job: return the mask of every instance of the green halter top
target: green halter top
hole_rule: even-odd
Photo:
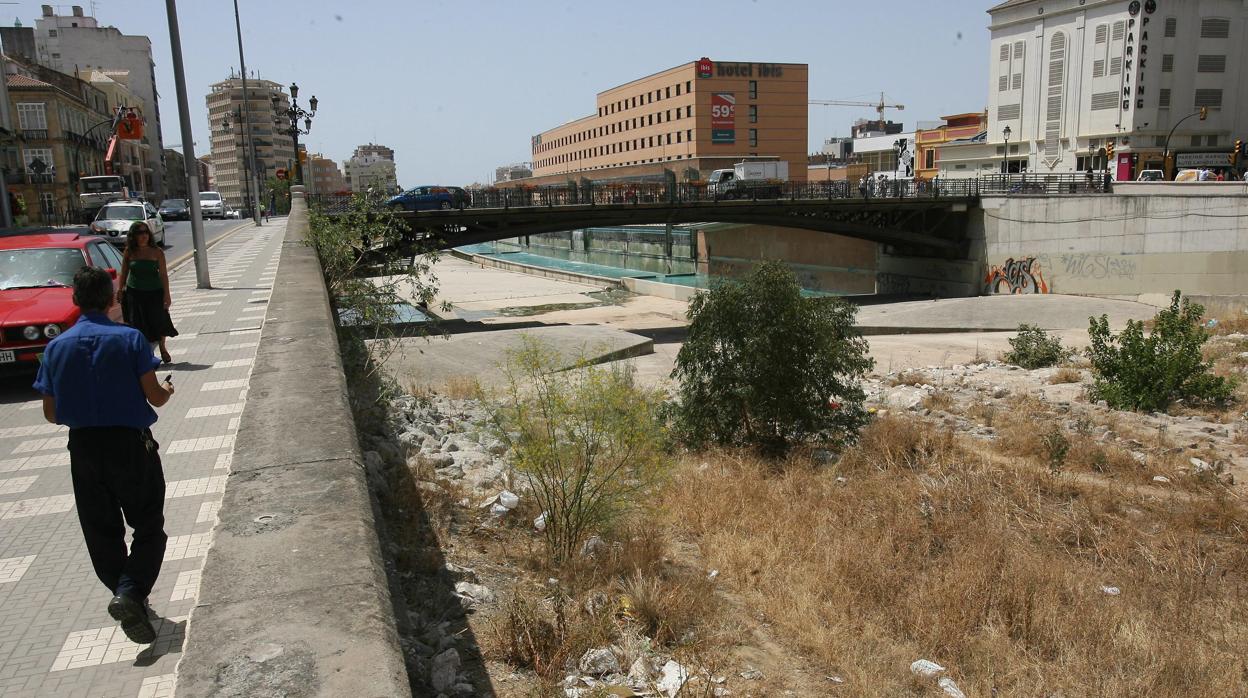
[[[136,259],[129,262],[130,266],[127,278],[127,287],[138,290],[161,290],[163,285],[157,260]]]

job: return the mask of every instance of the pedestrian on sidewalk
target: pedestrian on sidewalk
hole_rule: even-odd
[[[159,574],[167,542],[163,512],[165,482],[158,449],[149,427],[158,420],[153,407],[163,406],[175,392],[171,382],[160,385],[154,372],[159,364],[139,330],[109,321],[107,312],[114,302],[112,277],[100,268],[83,266],[73,277],[73,301],[82,313],[75,325],[47,344],[34,387],[43,395],[43,415],[48,422],[69,426],[68,446],[75,505],[88,552],[98,578],[113,594],[106,609],[133,643],[150,644],[156,637],[146,602]],[[125,542],[126,523],[134,529],[129,551]]]
[[[140,331],[153,346],[153,351],[158,347],[161,359],[166,364],[171,363],[171,357],[166,346],[166,338],[178,336],[168,312],[171,302],[171,297],[164,251],[155,245],[149,226],[141,221],[133,224],[128,232],[118,286],[117,300],[121,303],[125,322]]]

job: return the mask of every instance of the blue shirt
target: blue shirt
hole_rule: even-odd
[[[160,366],[143,334],[134,328],[112,322],[102,313],[83,313],[73,327],[55,338],[47,345],[34,387],[41,393],[55,398],[56,421],[71,428],[94,427],[126,427],[143,430],[155,423],[158,417],[145,397],[140,382],[140,377]]]

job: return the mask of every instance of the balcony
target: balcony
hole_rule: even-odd
[[[21,137],[25,140],[48,140],[48,129],[23,129],[20,131]]]
[[[51,173],[45,173],[41,175],[37,175],[32,173],[14,172],[10,172],[5,177],[6,184],[20,185],[21,184],[50,184],[54,183],[55,174]]]

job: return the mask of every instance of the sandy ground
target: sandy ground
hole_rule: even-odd
[[[914,301],[864,306],[858,320],[871,334],[867,337],[878,375],[905,369],[956,365],[996,358],[1007,349],[1011,331],[1021,322],[1029,322],[1053,331],[1067,346],[1086,347],[1088,317],[1107,314],[1114,328],[1121,328],[1128,319],[1151,318],[1157,310],[1153,306],[1125,301],[1069,296],[1048,295],[1042,296],[1002,296]],[[599,325],[640,334],[654,340],[654,353],[633,360],[639,378],[648,385],[662,384],[670,375],[685,327],[687,303],[658,297],[635,295],[606,302],[592,295],[605,290],[597,284],[561,281],[486,267],[446,256],[435,267],[439,283],[438,302],[452,305],[447,317],[475,321],[488,325],[522,322],[549,325]],[[909,334],[905,331],[964,328],[980,331]]]

